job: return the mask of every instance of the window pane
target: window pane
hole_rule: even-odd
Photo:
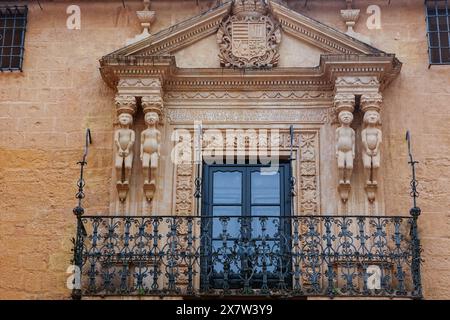
[[[429,33],[430,45],[432,47],[438,47],[439,45],[438,33],[436,32],[431,32]]]
[[[214,172],[213,177],[213,202],[219,204],[240,204],[242,201],[242,172]]]
[[[450,61],[450,48],[446,48],[441,50],[442,62],[445,63],[449,63]]]
[[[437,26],[436,19],[438,18],[430,16],[432,17],[428,17],[428,23],[429,31],[437,31]]]
[[[439,31],[448,31],[448,29],[447,16],[441,16],[437,19],[439,19]]]
[[[227,238],[230,237],[235,238],[239,237],[240,233],[240,219],[236,217],[234,218],[213,218],[213,238],[222,238],[223,233],[227,234]],[[241,206],[213,206],[213,216],[218,217],[241,216]]]
[[[433,63],[440,63],[440,56],[439,51],[441,50],[437,49],[430,49],[430,55],[432,64]]]
[[[448,47],[449,45],[449,33],[447,32],[441,32],[440,35],[440,46],[443,47]]]
[[[267,175],[260,172],[251,172],[251,204],[262,204],[269,203],[271,204],[280,203],[280,173],[278,172],[275,174]]]

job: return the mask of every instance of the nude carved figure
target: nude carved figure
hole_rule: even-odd
[[[382,123],[380,121],[380,116],[378,112],[374,110],[370,110],[365,113],[363,122],[366,124],[366,128],[362,132],[362,137],[363,151],[362,153],[363,163],[366,173],[367,180],[367,184],[377,184],[377,172],[380,165],[380,145],[382,141],[382,134],[381,130],[376,126]]]
[[[134,130],[130,129],[133,119],[132,115],[127,113],[121,113],[118,117],[120,128],[115,131],[115,138],[114,138],[117,149],[115,162],[115,166],[117,174],[117,182],[121,184],[128,184],[131,171],[132,167],[133,157],[133,147],[135,140],[135,134]]]
[[[161,134],[156,126],[159,120],[159,115],[155,112],[148,112],[145,116],[145,123],[147,124],[148,128],[141,133],[141,139],[140,158],[142,162],[143,171],[144,177],[144,184],[147,185],[149,184],[155,187],[156,171],[158,167],[158,162],[160,154],[160,148]]]
[[[339,184],[350,184],[350,181],[353,169],[353,162],[355,155],[355,132],[350,126],[353,120],[353,114],[349,111],[341,111],[338,116],[339,121],[341,125],[340,127],[336,129],[336,155],[338,164],[339,174]]]

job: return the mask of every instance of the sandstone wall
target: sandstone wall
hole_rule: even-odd
[[[66,25],[68,3],[41,1],[44,11],[35,3],[30,5],[23,73],[0,73],[0,271],[0,299],[69,298],[70,294],[65,285],[67,275],[65,271],[71,258],[71,239],[75,232],[75,219],[71,211],[75,204],[76,181],[78,177],[78,166],[84,142],[84,130],[88,127],[92,129],[94,143],[90,150],[86,175],[86,213],[108,213],[111,186],[112,158],[113,103],[114,93],[103,83],[98,70],[98,58],[124,45],[125,41],[139,32],[139,26],[134,11],[141,8],[140,1],[128,1],[125,10],[120,2],[80,1],[82,16],[82,30],[67,30]],[[409,191],[410,170],[407,164],[405,130],[410,129],[413,136],[413,152],[420,162],[418,174],[421,194],[420,203],[423,213],[419,221],[425,260],[422,271],[425,297],[430,299],[443,298],[450,299],[450,229],[448,184],[450,180],[450,133],[447,128],[450,121],[450,66],[428,66],[425,19],[422,0],[397,0],[388,5],[387,1],[369,0],[355,0],[355,6],[363,11],[360,21],[355,30],[371,37],[374,46],[397,55],[404,64],[401,74],[384,93],[385,104],[382,116],[384,137],[383,149],[386,211],[390,214],[407,214],[410,206]],[[154,1],[151,8],[157,12],[157,20],[152,29],[153,33],[209,8],[215,1],[185,1]],[[345,29],[338,12],[344,6],[340,1],[309,1],[307,8],[303,7],[304,1],[289,0],[287,4],[300,12],[343,31]],[[382,10],[382,30],[368,30],[365,25],[366,9],[369,4],[378,4]]]

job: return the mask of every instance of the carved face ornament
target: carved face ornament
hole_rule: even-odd
[[[372,125],[380,124],[380,116],[378,112],[376,111],[367,111],[364,116],[364,122],[368,124],[374,124]]]
[[[132,123],[133,119],[131,115],[126,113],[123,113],[119,115],[118,120],[121,125],[126,126]]]
[[[159,121],[159,117],[157,113],[155,112],[148,112],[145,116],[145,121],[147,124],[151,124],[151,125],[155,124]]]
[[[346,124],[350,124],[353,120],[353,114],[351,112],[347,111],[343,111],[339,113],[339,119],[341,123]]]

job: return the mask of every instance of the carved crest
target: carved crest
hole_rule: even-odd
[[[253,6],[254,11],[245,10],[246,1],[253,1],[251,0],[245,0],[242,2],[236,3],[232,15],[224,19],[221,24],[217,36],[217,41],[220,47],[220,52],[219,56],[222,66],[226,67],[249,68],[270,68],[276,66],[279,60],[278,47],[281,40],[281,34],[279,26],[270,15],[264,15],[265,11],[262,3],[261,7]]]

